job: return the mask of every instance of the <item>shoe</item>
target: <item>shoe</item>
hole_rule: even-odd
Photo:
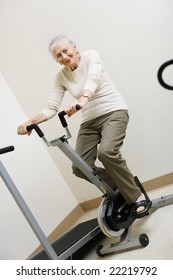
[[[142,201],[138,201],[133,204],[132,211],[133,215],[137,218],[141,218],[147,215],[148,213],[149,208],[151,207],[152,202],[149,200],[140,200]],[[139,208],[141,207],[143,208],[140,212]]]

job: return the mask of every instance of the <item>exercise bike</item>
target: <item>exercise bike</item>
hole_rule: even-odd
[[[98,223],[95,223],[95,219],[85,223],[85,232],[82,233],[81,239],[76,241],[76,233],[75,228],[65,234],[65,235],[58,239],[58,242],[50,244],[48,240],[24,200],[1,161],[0,162],[0,175],[5,184],[37,237],[44,249],[43,251],[31,259],[51,259],[58,260],[71,258],[74,252],[75,252],[95,236],[100,233],[100,229],[105,236],[109,237],[111,240],[110,244],[106,246],[100,245],[97,247],[96,252],[99,257],[109,253],[117,253],[141,247],[146,247],[149,243],[149,238],[145,233],[141,234],[135,239],[131,239],[131,227],[137,217],[136,216],[132,205],[126,205],[125,201],[118,190],[113,191],[101,178],[95,174],[90,166],[72,149],[68,143],[68,139],[71,138],[71,134],[68,128],[65,118],[66,113],[63,111],[59,113],[59,117],[63,126],[66,130],[66,135],[48,142],[38,125],[34,124],[27,127],[27,130],[35,129],[37,133],[43,140],[47,146],[57,146],[71,161],[75,163],[78,167],[88,178],[95,186],[99,188],[103,195],[102,194],[103,199],[98,211],[97,219]],[[137,185],[142,191],[144,194],[149,206],[148,211],[140,215],[140,218],[144,217],[149,214],[160,208],[173,203],[173,195],[169,195],[150,201],[139,180],[136,176],[135,181]],[[13,145],[0,149],[0,155],[14,150]],[[114,237],[119,237],[119,242],[113,243],[112,241]],[[76,231],[81,231],[84,225],[80,224]],[[67,244],[69,240],[69,236],[73,235],[70,242],[70,246]]]
[[[133,204],[129,205],[127,204],[118,189],[114,190],[104,181],[97,175],[95,174],[93,169],[72,149],[68,142],[68,140],[72,137],[67,124],[65,117],[66,114],[65,111],[61,111],[58,115],[62,125],[66,129],[66,133],[67,134],[53,140],[49,141],[45,138],[44,134],[40,128],[37,124],[32,124],[27,127],[27,131],[34,129],[38,135],[44,142],[48,147],[53,146],[53,147],[57,146],[85,175],[89,180],[93,184],[102,192],[102,196],[103,200],[98,210],[97,220],[100,228],[104,235],[110,238],[120,237],[120,242],[117,244],[111,244],[111,248],[106,248],[106,252],[102,245],[99,245],[96,251],[99,256],[101,256],[105,254],[113,251],[117,253],[126,250],[141,247],[141,246],[145,247],[149,244],[149,240],[148,236],[144,233],[135,239],[131,239],[130,235],[131,231],[131,226],[137,218],[142,218],[149,214],[149,210],[152,204],[147,194],[143,188],[142,185],[137,177],[134,178],[137,185],[141,190],[144,194],[147,202],[148,208],[146,212],[136,216]]]

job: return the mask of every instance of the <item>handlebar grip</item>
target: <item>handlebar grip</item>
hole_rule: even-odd
[[[14,150],[15,149],[14,146],[8,146],[0,149],[0,154],[2,154],[10,152]]]
[[[64,111],[62,111],[58,113],[58,115],[60,119],[61,123],[63,127],[67,127],[68,126],[64,116],[68,114]]]
[[[78,104],[76,104],[76,110],[80,110],[81,108],[82,107]]]
[[[59,116],[61,123],[64,128],[68,126],[67,122],[66,121],[64,116],[68,114],[64,111],[60,111],[62,112],[59,112],[58,116]],[[76,106],[76,110],[80,110],[81,108],[81,107],[78,103]]]
[[[34,124],[29,125],[26,127],[27,131],[31,131],[33,129],[36,131],[40,138],[44,137],[44,134],[37,124],[34,123]]]

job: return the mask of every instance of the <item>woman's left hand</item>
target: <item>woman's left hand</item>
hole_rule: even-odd
[[[79,102],[72,102],[71,104],[67,105],[67,106],[64,111],[67,113],[68,117],[70,117],[78,111],[79,111],[76,107],[76,105],[79,105],[81,110],[88,102],[89,101],[87,97],[81,96],[78,101]]]

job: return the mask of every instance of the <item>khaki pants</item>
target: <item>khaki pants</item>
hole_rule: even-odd
[[[139,196],[140,196],[141,192],[134,182],[134,177],[128,168],[125,160],[122,156],[120,150],[123,144],[124,139],[126,134],[126,130],[129,118],[127,110],[119,110],[107,114],[90,121],[81,124],[78,135],[76,145],[76,151],[95,171],[107,184],[114,189],[117,187],[120,191],[127,203],[130,204],[136,201]],[[73,173],[77,176],[81,178],[87,179],[83,173],[75,166],[73,164]],[[97,157],[102,164],[104,168],[95,166],[95,162]]]

